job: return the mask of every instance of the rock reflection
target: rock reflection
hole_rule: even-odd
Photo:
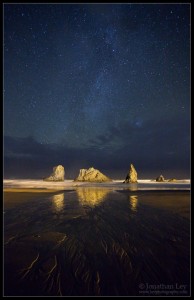
[[[132,211],[137,212],[138,198],[138,196],[136,195],[132,195],[134,196],[129,196],[130,199],[128,200],[130,200],[131,208]]]
[[[65,194],[65,203],[63,193],[43,197],[42,202],[38,196],[37,203],[33,201],[9,212],[5,219],[5,260],[4,264],[5,272],[5,296],[11,296],[94,296],[138,296],[140,283],[150,283],[157,287],[162,282],[166,287],[170,283],[186,286],[184,295],[189,295],[190,265],[190,250],[189,246],[190,238],[189,223],[187,219],[176,214],[153,206],[144,204],[144,199],[157,199],[163,195],[163,201],[168,201],[169,196],[164,199],[164,193],[158,193],[150,194],[127,191],[120,193],[103,188],[79,187],[74,192]],[[176,203],[182,196],[173,192],[172,197]],[[59,212],[54,215],[51,209],[51,198],[52,200],[52,209]]]
[[[133,191],[137,191],[138,189],[138,184],[136,183],[131,183],[129,184],[125,184],[129,186],[126,188],[124,188],[124,190]]]
[[[53,208],[55,212],[61,212],[63,209],[65,205],[64,200],[64,193],[60,194],[58,194],[53,196],[52,198],[53,204]]]
[[[87,188],[79,188],[76,190],[77,194],[79,200],[82,205],[94,206],[98,205],[105,200],[105,198],[110,192],[109,190],[105,189],[94,188],[90,188],[86,187]]]

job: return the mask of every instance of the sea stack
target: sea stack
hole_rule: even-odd
[[[130,168],[125,180],[123,183],[137,183],[137,173],[133,165],[134,164],[130,164]]]
[[[164,175],[160,175],[160,176],[156,178],[156,182],[164,182],[165,180],[163,176]]]
[[[98,182],[108,182],[113,181],[105,175],[103,174],[98,170],[92,167],[88,169],[80,169],[78,177],[73,181],[79,181]]]
[[[62,165],[58,165],[58,166],[53,167],[53,172],[49,177],[42,179],[45,181],[64,181],[65,174],[64,167]]]
[[[168,182],[176,182],[178,180],[174,178],[171,179],[169,179]]]

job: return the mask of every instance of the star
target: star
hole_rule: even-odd
[[[13,138],[25,138],[31,135],[38,144],[55,145],[57,150],[48,157],[48,161],[39,158],[42,164],[49,164],[56,155],[60,160],[69,155],[73,163],[76,159],[77,153],[82,153],[84,162],[92,161],[107,164],[106,169],[111,169],[118,158],[119,170],[125,167],[124,162],[129,160],[129,153],[125,150],[130,148],[130,156],[138,161],[139,157],[153,168],[153,157],[162,143],[164,150],[161,154],[161,161],[168,163],[168,168],[174,168],[174,162],[167,159],[164,154],[173,150],[181,139],[182,144],[174,155],[174,159],[179,162],[182,157],[181,173],[188,172],[190,107],[190,6],[186,4],[155,5],[147,4],[107,4],[102,6],[98,4],[90,5],[66,4],[17,4],[13,5],[6,3],[4,7],[4,91],[4,135]],[[38,158],[31,152],[31,159],[38,164]],[[94,157],[89,150],[92,145],[96,152]],[[140,163],[143,173],[146,165]],[[59,152],[61,145],[66,148]],[[17,149],[24,149],[21,144]],[[108,164],[107,157],[112,157]],[[118,150],[123,155],[118,155]]]

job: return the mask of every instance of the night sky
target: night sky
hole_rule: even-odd
[[[135,166],[139,179],[148,178],[155,178],[161,174],[166,178],[190,178],[190,4],[4,4],[4,178],[41,178],[50,174],[54,165],[61,164],[65,167],[67,180],[77,176],[80,168],[95,167],[113,179],[125,179],[131,162]]]

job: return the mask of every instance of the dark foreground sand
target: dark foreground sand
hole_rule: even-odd
[[[49,195],[61,193],[62,192],[54,189],[30,189],[24,188],[26,189],[17,188],[19,189],[14,188],[10,188],[8,189],[4,189],[4,210],[10,209],[22,204],[27,203],[30,201],[36,200],[38,198],[42,197],[43,193],[45,197],[48,197]]]
[[[190,295],[190,191],[143,191],[119,190],[95,187],[77,187],[74,191],[70,190],[64,192],[51,190],[48,192],[41,190],[34,192],[28,191],[4,192],[4,295],[23,296],[47,296],[74,295],[78,296],[91,295],[101,296],[106,295],[136,295],[140,296],[165,295]]]

